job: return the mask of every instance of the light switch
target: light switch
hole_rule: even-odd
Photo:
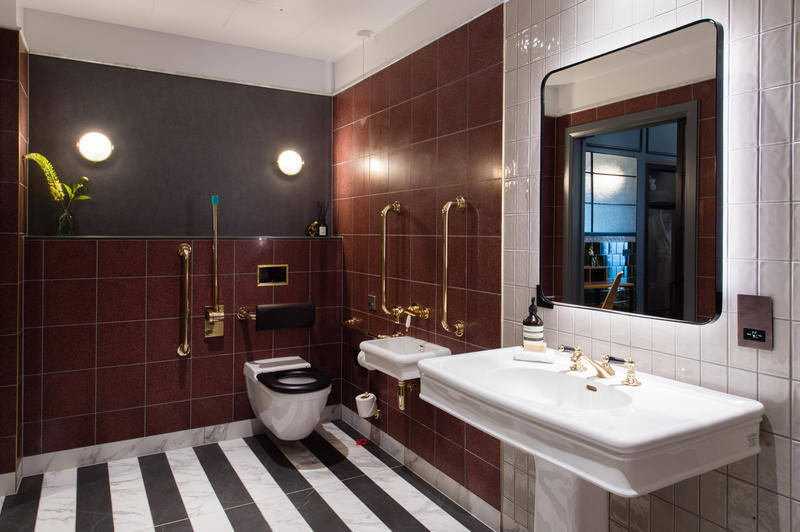
[[[773,325],[772,298],[767,296],[761,296],[737,294],[738,316],[738,346],[767,350],[773,350]]]

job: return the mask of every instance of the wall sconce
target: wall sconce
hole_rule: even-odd
[[[285,174],[291,176],[295,175],[300,172],[304,164],[303,160],[299,153],[293,150],[285,150],[279,154],[277,162],[279,169]]]
[[[86,133],[80,137],[77,146],[79,151],[83,157],[92,162],[100,162],[106,160],[110,155],[113,150],[113,146],[107,136],[101,133],[93,131]]]

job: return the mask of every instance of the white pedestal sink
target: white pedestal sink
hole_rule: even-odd
[[[535,522],[535,532],[606,530],[608,518],[607,491],[626,497],[645,494],[760,452],[758,437],[764,406],[758,402],[647,374],[637,374],[641,387],[622,386],[626,368],[618,367],[616,377],[599,380],[591,367],[584,373],[569,372],[569,357],[558,352],[555,364],[515,361],[513,355],[522,348],[515,347],[419,361],[422,399],[476,427],[534,455],[537,468]]]
[[[358,362],[367,369],[380,371],[401,381],[416,379],[420,377],[418,366],[420,360],[450,355],[451,351],[448,348],[409,336],[403,336],[364,341],[360,345],[361,352],[358,357]]]

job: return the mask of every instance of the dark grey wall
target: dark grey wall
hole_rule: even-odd
[[[64,181],[71,184],[85,174],[91,180],[89,192],[95,199],[79,203],[74,210],[78,235],[205,235],[211,233],[210,195],[220,194],[220,234],[228,236],[251,235],[305,235],[305,226],[317,217],[316,200],[331,201],[331,97],[327,97],[32,55],[30,59],[30,149],[49,158]],[[51,200],[41,171],[30,163],[29,235],[54,235],[59,211]],[[115,148],[109,160],[95,164],[84,159],[75,148],[79,136],[92,129],[108,134]],[[295,148],[306,162],[300,174],[289,178],[278,170],[275,161],[280,150]]]

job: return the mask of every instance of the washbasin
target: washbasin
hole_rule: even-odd
[[[506,367],[493,369],[487,372],[485,379],[486,386],[497,393],[504,394],[522,401],[527,401],[540,404],[544,406],[568,409],[591,410],[617,408],[629,406],[632,402],[631,396],[610,385],[599,382],[586,383],[586,379],[573,375],[526,367],[521,368]]]
[[[420,377],[418,362],[424,359],[446,356],[452,354],[448,348],[409,336],[402,336],[365,341],[361,342],[360,347],[361,351],[358,356],[358,360],[361,365],[372,370],[378,370],[400,380],[416,379]]]
[[[422,399],[472,425],[533,455],[536,463],[535,529],[546,531],[603,530],[599,523],[607,523],[608,491],[627,498],[643,495],[759,453],[759,427],[765,407],[759,402],[648,374],[636,372],[642,386],[623,386],[626,369],[617,365],[614,377],[601,380],[590,366],[585,372],[570,371],[569,355],[549,350],[556,363],[542,363],[513,360],[520,347],[513,347],[419,361]]]

